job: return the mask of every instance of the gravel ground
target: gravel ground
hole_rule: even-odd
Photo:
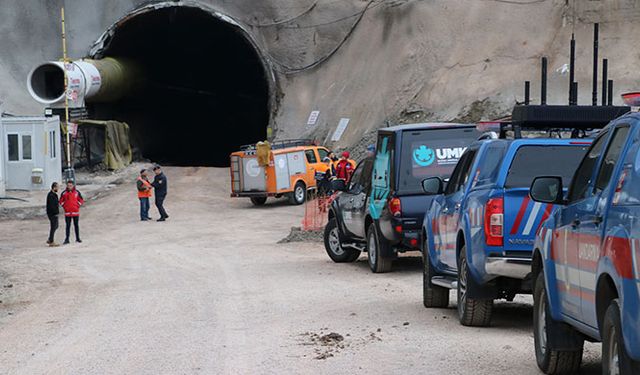
[[[323,239],[323,231],[304,231],[299,227],[292,227],[289,235],[277,242],[280,244],[295,242],[313,242],[322,243]]]
[[[169,196],[166,206],[172,218],[164,223],[138,221],[134,186],[118,185],[84,207],[81,222],[84,243],[51,249],[44,246],[47,224],[44,220],[1,221],[0,228],[0,374],[224,374],[399,373],[449,374],[537,374],[533,351],[531,298],[522,296],[512,303],[499,303],[491,328],[466,328],[458,325],[455,308],[424,310],[421,301],[421,259],[416,257],[400,258],[390,274],[372,275],[363,256],[353,264],[333,264],[320,243],[300,242],[277,244],[303,217],[303,208],[272,200],[263,207],[253,207],[248,200],[228,199],[228,169],[168,168]],[[599,373],[600,345],[587,344],[584,373]]]

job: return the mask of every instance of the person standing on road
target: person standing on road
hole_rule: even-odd
[[[80,207],[84,204],[84,200],[81,194],[77,189],[73,181],[69,180],[65,191],[61,194],[59,202],[65,211],[66,235],[64,244],[69,244],[69,240],[71,227],[71,223],[73,222],[76,238],[76,242],[81,243],[79,228],[79,223]]]
[[[334,154],[336,153],[332,152],[333,151],[329,152],[328,156],[334,165],[335,166],[339,160],[339,158]]]
[[[153,183],[151,184],[155,190],[155,204],[160,214],[160,219],[156,220],[160,222],[167,220],[169,217],[165,210],[163,206],[167,193],[167,179],[159,165],[155,165],[153,169],[155,175]]]
[[[54,240],[55,233],[59,226],[59,221],[58,217],[59,213],[59,199],[57,194],[59,188],[57,182],[53,182],[50,190],[47,196],[46,205],[46,211],[50,224],[50,229],[48,238],[47,243],[50,247],[55,247],[60,246]]]
[[[140,175],[137,179],[137,186],[138,196],[140,203],[140,217],[141,221],[148,221],[152,219],[149,216],[150,203],[149,200],[152,194],[152,186],[148,179],[147,173],[145,169],[140,171]]]
[[[350,155],[349,151],[344,151],[342,154],[340,159],[337,164],[335,169],[337,178],[342,179],[348,184],[353,173],[355,169],[355,162],[349,159]]]
[[[316,172],[316,181],[319,196],[331,196],[332,192],[331,182],[335,179],[335,168],[331,159],[327,156],[322,160],[327,166],[327,170],[324,172]]]

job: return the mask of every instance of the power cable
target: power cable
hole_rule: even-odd
[[[370,0],[362,11],[353,15],[341,18],[342,19],[331,21],[330,23],[340,22],[338,21],[358,16],[357,18],[344,37],[330,52],[313,62],[304,66],[298,67],[292,67],[271,57],[272,62],[277,65],[276,70],[284,74],[296,74],[316,67],[328,60],[343,46],[353,33],[363,18],[367,11],[384,3],[384,0],[374,6],[372,6],[375,0]],[[321,25],[316,25],[308,27],[315,27]]]
[[[312,5],[305,10],[299,14],[284,20],[278,20],[268,23],[259,23],[255,24],[245,21],[249,26],[256,27],[269,27],[276,26],[284,24],[289,23],[299,18],[300,18],[309,13],[318,5],[318,0],[315,0]]]
[[[527,5],[541,3],[548,1],[546,0],[534,0],[526,1],[506,0],[489,0],[491,1],[515,5]]]
[[[366,11],[377,7],[384,4],[386,2],[383,0],[379,2],[379,3],[369,7],[369,5],[376,0],[370,2],[367,6],[364,11],[360,11],[353,14],[336,19],[330,21],[308,25],[285,26],[282,28],[287,29],[302,29],[315,28],[320,26],[324,26],[333,24],[352,18],[360,16]]]

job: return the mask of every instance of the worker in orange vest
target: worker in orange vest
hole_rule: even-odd
[[[152,219],[148,216],[150,205],[149,199],[152,195],[152,186],[148,179],[147,173],[148,172],[144,169],[140,171],[140,175],[137,179],[137,186],[138,196],[140,203],[140,215],[141,221],[148,221]]]

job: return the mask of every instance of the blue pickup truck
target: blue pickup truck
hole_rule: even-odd
[[[534,343],[538,366],[547,374],[569,373],[578,372],[581,363],[584,340],[602,341],[603,374],[640,374],[640,224],[640,113],[631,113],[612,121],[597,137],[576,170],[566,195],[562,193],[566,180],[548,172],[535,179],[531,187],[531,198],[539,204],[559,206],[542,226],[536,238],[531,272],[534,280]]]
[[[490,323],[494,299],[512,300],[519,293],[531,293],[532,282],[530,278],[532,249],[536,232],[541,224],[552,213],[553,205],[534,202],[529,198],[529,188],[534,177],[540,175],[558,175],[566,179],[571,178],[591,140],[565,139],[530,138],[513,140],[499,139],[478,141],[470,146],[462,156],[445,187],[445,181],[436,177],[424,179],[423,186],[424,192],[435,196],[423,222],[423,302],[426,307],[448,307],[450,289],[457,289],[458,313],[461,324],[469,326],[486,326]]]

